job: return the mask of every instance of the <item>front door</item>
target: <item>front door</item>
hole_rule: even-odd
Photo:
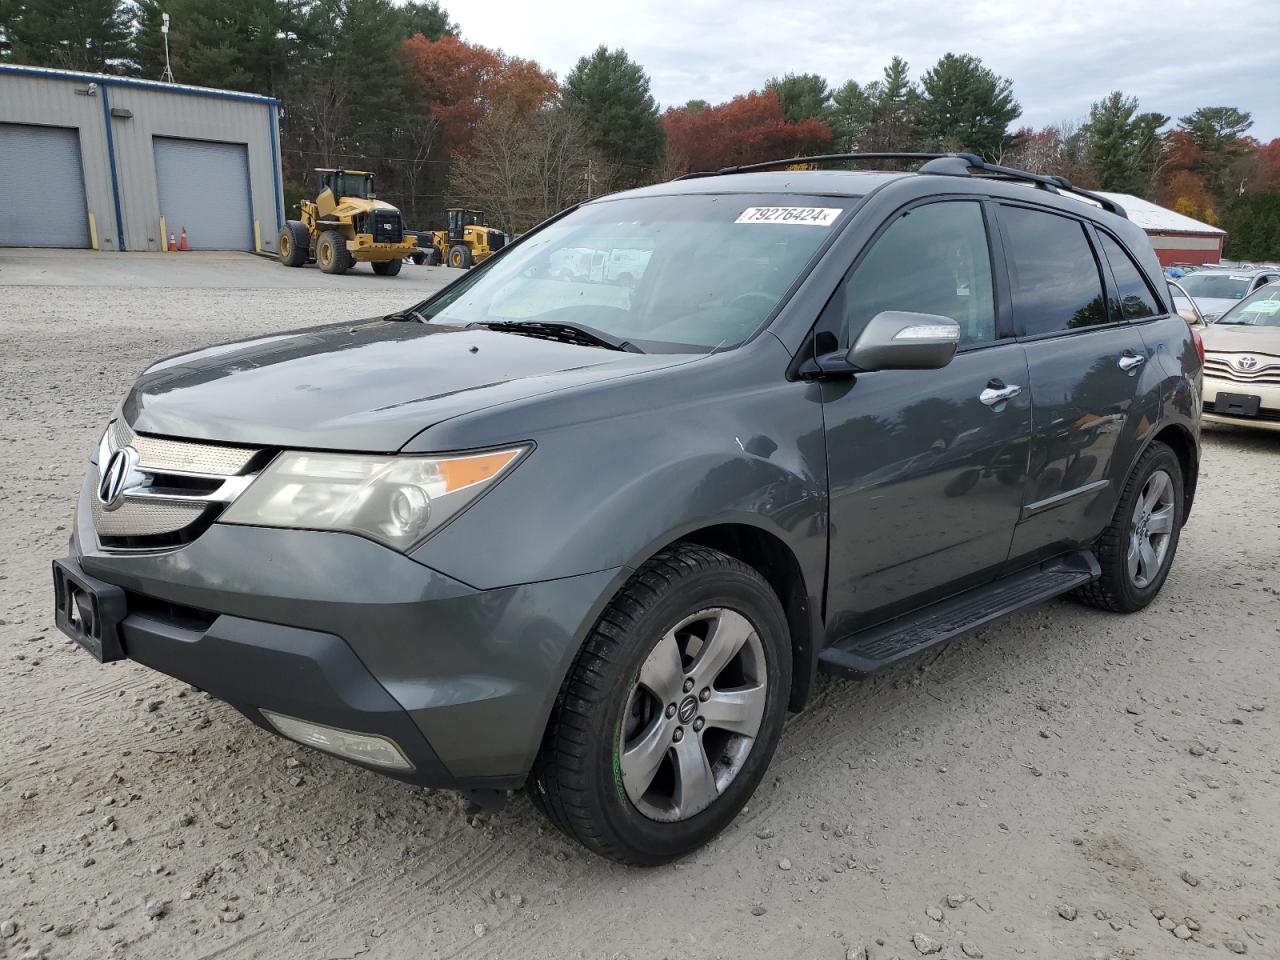
[[[874,315],[888,309],[949,316],[963,328],[960,349],[950,365],[940,370],[871,372],[823,384],[830,498],[828,633],[834,639],[995,577],[1007,558],[1010,540],[1021,506],[1032,411],[1026,360],[1022,345],[998,332],[991,259],[983,204],[975,200],[941,200],[913,207],[887,225],[832,300],[820,322],[820,336],[836,337],[845,349]]]

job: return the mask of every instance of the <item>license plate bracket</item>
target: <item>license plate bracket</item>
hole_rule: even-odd
[[[1215,399],[1213,412],[1231,416],[1257,417],[1260,409],[1260,396],[1229,393],[1219,393]]]
[[[53,576],[55,600],[55,625],[101,663],[125,659],[125,653],[120,638],[119,624],[127,614],[127,601],[123,589],[87,576],[79,568],[79,563],[54,559]]]

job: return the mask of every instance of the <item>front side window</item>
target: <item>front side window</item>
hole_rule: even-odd
[[[458,324],[570,324],[589,327],[650,352],[702,352],[739,345],[761,327],[842,223],[857,198],[725,194],[620,198],[589,204],[535,233],[497,259],[416,308],[428,322]]]
[[[1006,206],[1001,208],[1000,217],[1006,240],[1007,259],[1009,263],[1015,324],[1020,336],[1031,337],[1068,331],[1108,323],[1110,319],[1104,297],[1099,269],[1083,226],[1079,221],[1032,209]]]
[[[883,311],[904,311],[946,316],[961,325],[961,347],[990,342],[996,339],[994,300],[989,248],[981,204],[975,201],[943,201],[916,207],[897,218],[879,237],[837,295],[832,305],[844,313],[841,345],[846,349],[873,317]]]
[[[1110,266],[1117,285],[1118,299],[1118,313],[1128,320],[1137,320],[1153,316],[1160,312],[1141,271],[1128,254],[1112,237],[1099,231],[1104,254]]]

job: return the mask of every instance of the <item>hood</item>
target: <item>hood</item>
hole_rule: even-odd
[[[1222,324],[1215,323],[1202,330],[1202,337],[1207,352],[1220,353],[1236,353],[1240,352],[1257,353],[1280,357],[1280,327],[1273,326]]]
[[[421,431],[443,420],[534,395],[688,362],[697,355],[637,354],[537,339],[521,335],[420,323],[376,320],[304,330],[213,347],[170,358],[149,368],[136,382],[124,405],[124,415],[136,432],[247,445],[359,451],[395,452]]]
[[[1219,316],[1240,302],[1236,299],[1224,298],[1193,297],[1195,304],[1206,318],[1212,316]],[[1184,298],[1176,295],[1175,300],[1186,303]]]

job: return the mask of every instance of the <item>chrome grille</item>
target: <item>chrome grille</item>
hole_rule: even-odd
[[[116,538],[151,537],[178,532],[195,523],[207,509],[207,504],[187,504],[168,502],[125,502],[117,510],[107,512],[95,493],[91,498],[91,509],[93,524],[100,538]]]
[[[223,446],[139,435],[121,418],[110,423],[99,446],[93,488],[89,496],[94,529],[104,547],[145,549],[187,542],[247,487],[257,474],[245,473],[259,451],[251,448]],[[115,452],[128,446],[137,452],[136,464],[120,497],[104,505],[98,491],[103,471]]]
[[[136,434],[122,418],[111,423],[110,433],[113,450],[125,446],[132,446],[138,451],[140,464],[147,469],[184,473],[211,474],[221,476],[232,476],[241,472],[258,451],[250,448],[216,445],[166,439]]]
[[[1259,361],[1259,366],[1251,370],[1240,370],[1233,361],[1240,354],[1208,354],[1205,359],[1204,370],[1207,376],[1245,384],[1280,385],[1280,359],[1254,354],[1246,354],[1250,356],[1256,356]]]

